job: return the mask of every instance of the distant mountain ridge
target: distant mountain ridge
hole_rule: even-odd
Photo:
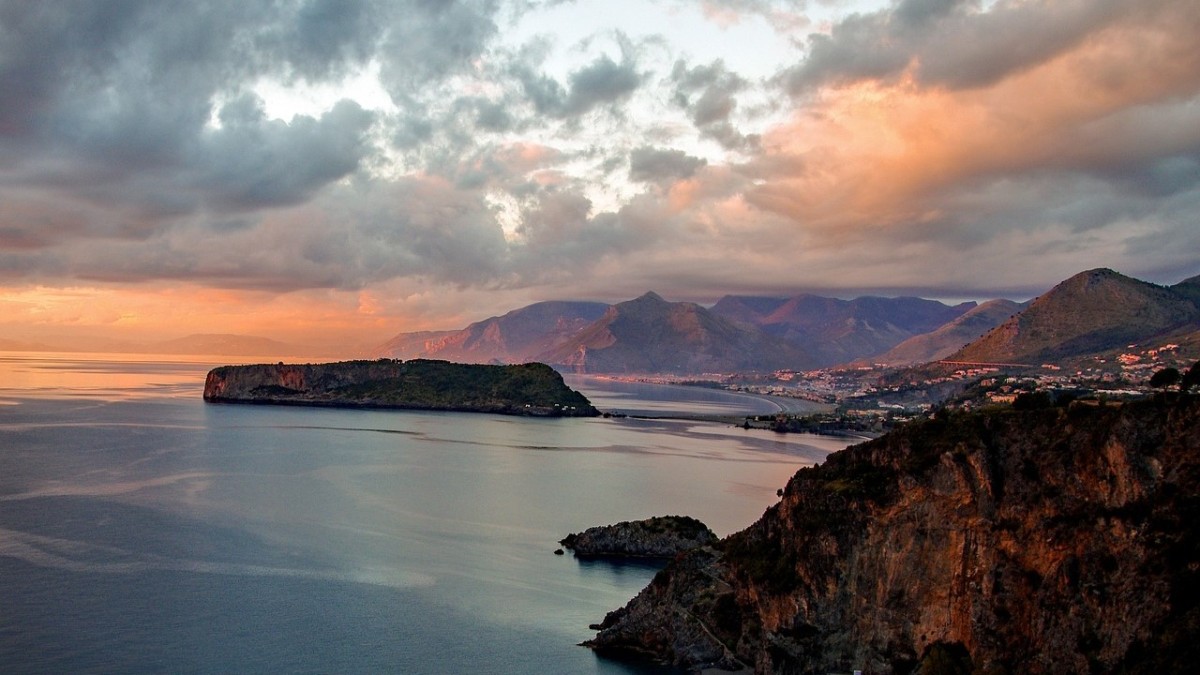
[[[912,337],[933,331],[974,308],[976,303],[970,302],[952,306],[936,301],[913,297],[888,298],[869,296],[848,300],[806,294],[787,298],[725,296],[714,305],[711,312],[746,325],[753,325],[792,344],[804,346],[813,356],[815,366],[824,367],[848,362],[881,353]]]
[[[709,309],[690,302],[669,302],[653,292],[613,306],[595,302],[541,302],[475,323],[462,330],[400,334],[376,350],[377,355],[398,358],[433,358],[472,363],[518,363],[538,360],[563,368],[598,373],[714,373],[809,369],[866,362],[908,366],[940,360],[1037,365],[1112,350],[1148,340],[1200,345],[1200,276],[1162,287],[1103,268],[1076,274],[1028,304],[1002,300],[954,305],[913,297],[886,298],[870,296],[847,300],[810,295],[787,297],[725,296]]]
[[[933,331],[912,337],[882,354],[871,357],[871,361],[892,366],[914,365],[944,359],[1023,310],[1027,305],[1003,299],[997,299],[982,303]]]
[[[399,334],[376,350],[377,355],[395,358],[436,358],[468,363],[513,363],[539,361],[591,372],[726,372],[733,370],[809,369],[846,362],[858,357],[875,355],[914,335],[936,329],[976,306],[971,302],[951,307],[936,301],[908,297],[896,298],[864,297],[849,301],[810,295],[787,298],[725,296],[709,310],[694,303],[673,303],[652,292],[615,306],[591,302],[542,302],[477,322],[461,330]]]
[[[769,370],[793,367],[810,367],[815,362],[803,349],[751,327],[742,327],[694,303],[667,301],[652,291],[638,298],[609,307],[602,317],[576,336],[539,356],[539,360],[588,372],[692,373],[749,370]]]
[[[459,331],[443,331],[400,334],[380,347],[380,354],[394,358],[434,358],[466,363],[521,363],[538,360],[538,356],[583,330],[602,316],[609,307],[606,303],[579,301],[548,301],[537,303],[474,323]]]
[[[1153,339],[1157,336],[1200,330],[1200,293],[1195,278],[1170,287],[1160,286],[1122,275],[1110,269],[1101,268],[1082,272],[1064,281],[1031,302],[1027,308],[948,357],[952,361],[1036,364],[1083,356]]]

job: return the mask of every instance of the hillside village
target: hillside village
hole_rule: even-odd
[[[882,432],[901,422],[928,414],[937,407],[966,410],[1014,403],[1019,395],[1045,392],[1052,401],[1117,402],[1159,391],[1149,383],[1154,373],[1170,367],[1185,373],[1197,359],[1186,357],[1176,342],[1155,346],[1128,345],[1115,356],[1095,356],[1073,369],[1048,363],[1031,368],[1008,368],[1001,366],[956,366],[952,364],[930,364],[943,372],[931,375],[927,369],[892,370],[886,364],[801,371],[780,370],[765,376],[743,375],[714,376],[713,380],[681,380],[674,383],[696,386],[717,386],[726,390],[764,396],[795,398],[833,406],[832,411],[802,415],[761,416],[751,423],[781,430]]]

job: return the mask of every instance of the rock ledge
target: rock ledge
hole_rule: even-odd
[[[687,516],[661,516],[637,521],[625,521],[612,525],[589,528],[583,532],[570,534],[559,542],[564,546],[572,550],[577,557],[610,557],[673,558],[681,552],[716,542],[717,536],[701,521]]]

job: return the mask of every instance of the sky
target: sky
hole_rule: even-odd
[[[914,295],[954,299],[1030,298],[1079,271],[1104,266],[1154,283],[1172,283],[1200,273],[1200,5],[1178,0],[475,0],[84,0],[52,2],[0,0],[0,339],[167,339],[191,333],[244,333],[309,344],[369,346],[400,332],[453,328],[549,298],[624,301],[651,290],[671,300],[711,302],[726,294]]]

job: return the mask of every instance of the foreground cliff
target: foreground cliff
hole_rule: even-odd
[[[470,365],[428,360],[381,360],[302,365],[272,364],[221,367],[208,372],[203,399],[213,402],[417,409],[551,416],[596,416],[598,412],[583,395],[566,386],[560,374],[545,365],[535,363],[511,366]]]
[[[860,669],[866,673],[1122,673],[1189,672],[1200,660],[1200,468],[1200,397],[1131,403],[1123,406],[959,414],[910,426],[831,456],[822,466],[800,470],[788,483],[781,501],[746,531],[679,557],[626,607],[608,614],[591,647],[635,651],[684,666],[749,666],[760,673],[828,673]]]

